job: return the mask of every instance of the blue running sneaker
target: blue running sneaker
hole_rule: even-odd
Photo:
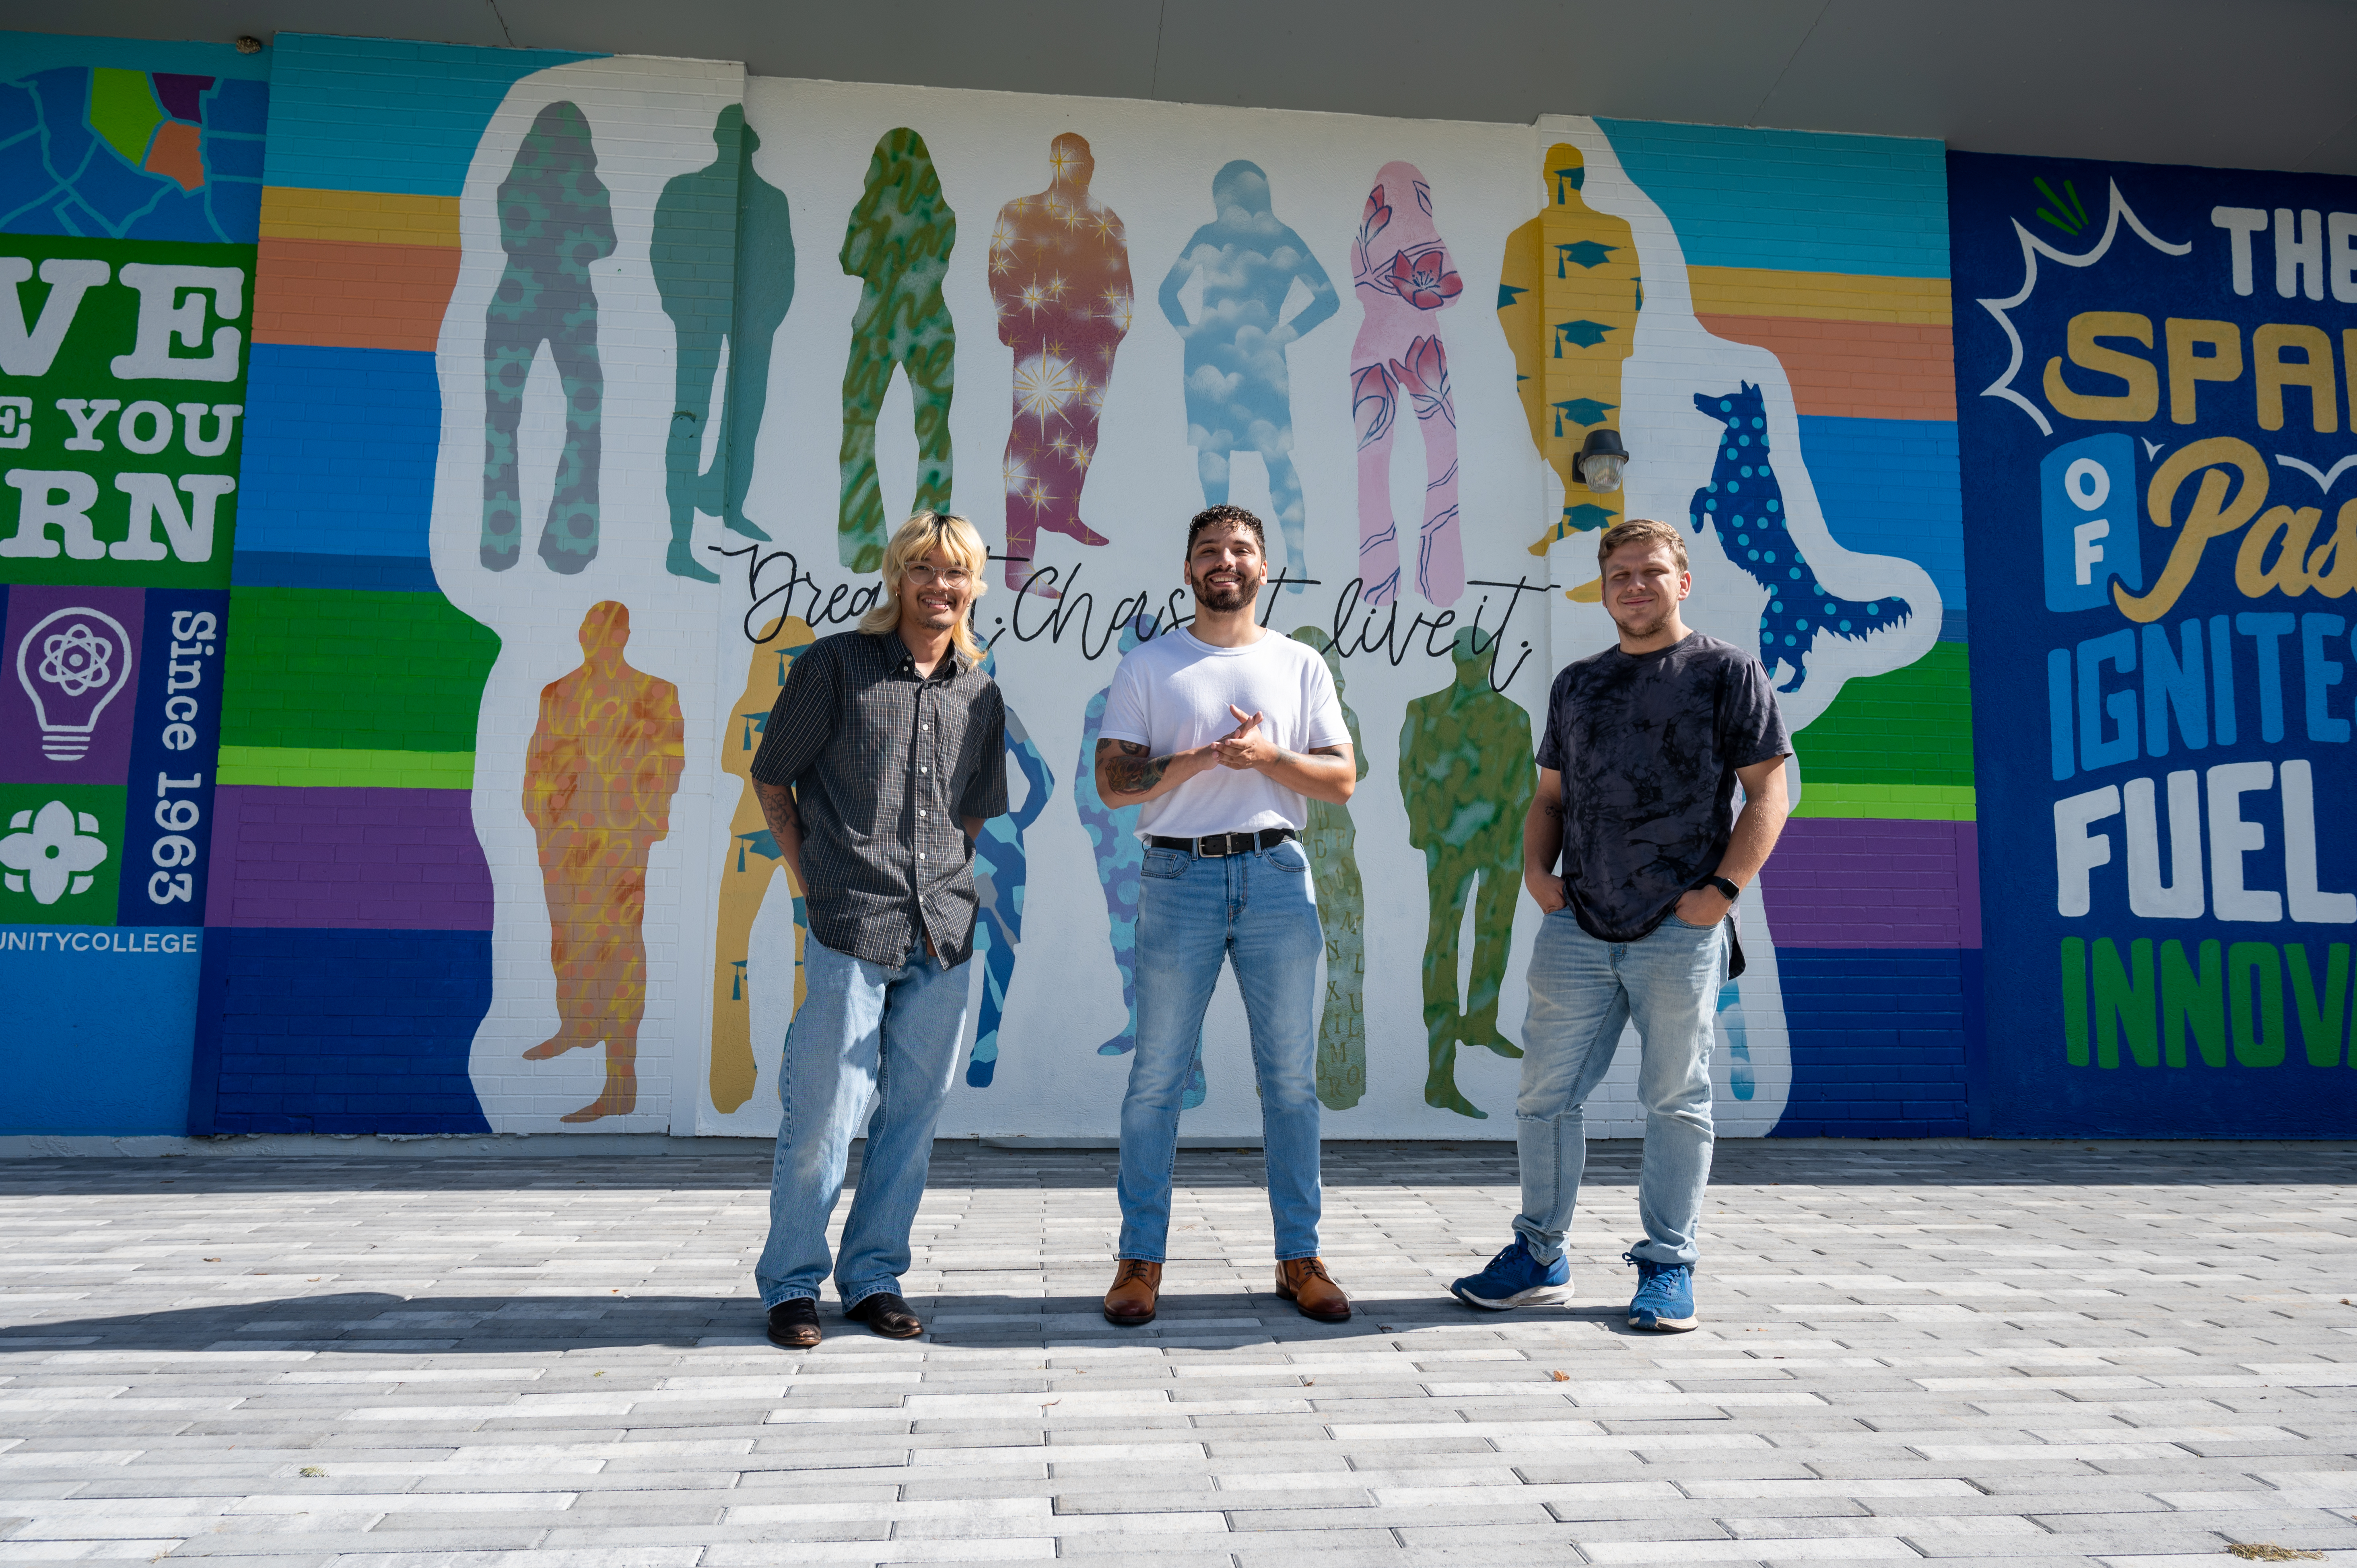
[[[1639,1258],[1631,1251],[1623,1255],[1623,1262],[1633,1264],[1640,1273],[1640,1284],[1629,1308],[1631,1327],[1663,1332],[1687,1332],[1697,1326],[1690,1265],[1664,1265]]]
[[[1551,1263],[1543,1263],[1532,1255],[1519,1232],[1512,1243],[1499,1252],[1480,1273],[1454,1281],[1451,1293],[1469,1305],[1484,1310],[1501,1311],[1526,1305],[1557,1303],[1567,1299],[1570,1294],[1567,1261],[1560,1257]]]

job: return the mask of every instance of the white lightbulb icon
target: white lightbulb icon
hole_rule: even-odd
[[[50,761],[63,763],[80,762],[89,749],[102,712],[129,681],[133,661],[131,642],[122,625],[105,613],[84,606],[57,610],[34,626],[19,643],[16,658],[16,676],[31,700],[41,732],[43,753]]]

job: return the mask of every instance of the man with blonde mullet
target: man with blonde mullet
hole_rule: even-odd
[[[1710,1065],[1716,996],[1743,964],[1733,905],[1767,860],[1787,816],[1784,759],[1792,750],[1766,671],[1751,653],[1687,628],[1679,609],[1693,585],[1681,532],[1662,521],[1632,519],[1605,531],[1598,542],[1603,602],[1618,630],[1618,645],[1565,667],[1552,687],[1536,794],[1524,822],[1524,884],[1544,915],[1528,969],[1530,999],[1516,1117],[1523,1206],[1510,1243],[1482,1270],[1450,1287],[1466,1304],[1490,1311],[1566,1298],[1570,1282],[1564,1251],[1584,1169],[1584,1105],[1609,1071],[1624,1027],[1633,1019],[1641,1048],[1637,1097],[1647,1116],[1638,1208],[1644,1234],[1623,1256],[1640,1273],[1628,1320],[1637,1329],[1676,1333],[1697,1326],[1693,1286],[1699,1215],[1714,1144]],[[1746,797],[1739,819],[1731,807],[1738,780]]]
[[[820,1343],[817,1294],[831,1267],[825,1230],[845,1177],[849,1143],[866,1116],[862,1175],[833,1268],[845,1315],[891,1338],[915,1337],[924,1327],[899,1290],[910,1257],[909,1231],[925,1185],[936,1119],[951,1085],[963,1029],[978,899],[970,867],[974,843],[987,820],[1006,811],[1003,700],[969,628],[969,609],[985,590],[986,547],[966,518],[922,511],[899,528],[883,553],[884,596],[854,630],[820,639],[796,658],[749,771],[770,830],[807,897],[806,998],[788,1029],[780,1079],[784,1112],[773,1165],[770,1231],[756,1271],[772,1344],[803,1349]]]

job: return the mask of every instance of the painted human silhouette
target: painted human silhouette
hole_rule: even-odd
[[[486,311],[483,362],[486,397],[481,564],[494,572],[514,566],[521,553],[522,489],[518,438],[526,386],[535,357],[544,343],[559,377],[565,408],[565,436],[538,553],[551,569],[568,575],[582,571],[598,553],[603,374],[597,349],[597,301],[588,268],[615,251],[617,241],[608,190],[597,175],[597,160],[587,122],[576,103],[560,101],[544,107],[526,134],[497,196],[501,245],[509,259]]]
[[[1318,1099],[1328,1109],[1343,1110],[1357,1105],[1365,1091],[1364,886],[1355,856],[1355,825],[1348,806],[1310,798],[1303,842],[1313,866],[1313,890],[1326,946],[1327,992],[1321,1014],[1316,1070]],[[1342,665],[1325,629],[1305,625],[1292,636],[1322,653],[1340,697],[1345,687]],[[1346,703],[1340,703],[1356,760],[1358,779],[1364,779],[1369,767],[1356,713]]]
[[[1628,221],[1590,209],[1584,200],[1585,159],[1570,143],[1549,147],[1540,168],[1548,205],[1508,236],[1501,274],[1498,317],[1515,362],[1517,388],[1534,445],[1563,487],[1563,506],[1529,550],[1541,557],[1564,538],[1609,527],[1622,519],[1623,492],[1591,492],[1573,479],[1571,464],[1591,429],[1610,424],[1622,401],[1621,378],[1643,300],[1639,255]],[[1598,602],[1592,578],[1573,596]]]
[[[1423,1009],[1428,1045],[1427,1103],[1480,1120],[1487,1115],[1460,1094],[1453,1077],[1458,1046],[1482,1047],[1512,1058],[1523,1053],[1499,1030],[1498,1015],[1523,868],[1522,826],[1537,784],[1529,716],[1522,707],[1491,687],[1492,636],[1469,627],[1459,630],[1452,646],[1455,679],[1443,690],[1409,701],[1401,734],[1399,776],[1413,844],[1426,852],[1429,920],[1423,972]],[[1459,1008],[1459,941],[1469,898],[1474,901],[1476,935],[1471,975]]]
[[[1303,492],[1291,455],[1293,437],[1286,349],[1335,314],[1340,300],[1328,274],[1298,234],[1274,217],[1268,179],[1256,165],[1238,159],[1224,166],[1212,178],[1215,220],[1195,231],[1159,288],[1159,307],[1182,338],[1189,443],[1194,446],[1206,506],[1228,501],[1232,455],[1240,451],[1258,452],[1266,468],[1274,508],[1286,547],[1287,588],[1299,593],[1308,574]],[[1180,298],[1186,285],[1200,274],[1202,284],[1200,315],[1190,322]],[[1290,320],[1280,320],[1289,290],[1297,280],[1310,297]]]
[[[843,565],[856,574],[880,570],[887,529],[875,458],[876,424],[896,367],[907,374],[919,455],[915,499],[901,515],[950,510],[952,477],[951,405],[954,377],[955,331],[942,289],[955,237],[955,220],[925,143],[916,130],[898,126],[878,139],[838,258],[844,273],[865,281],[855,314],[842,390],[843,432],[840,452],[839,553]]]
[[[966,1082],[976,1088],[990,1086],[998,1057],[1000,1026],[1017,962],[1028,877],[1024,833],[1044,811],[1055,789],[1051,772],[1012,707],[1006,710],[1004,741],[1011,768],[1024,779],[1024,798],[1006,813],[988,820],[975,843],[974,882],[979,898],[977,944],[985,960],[984,987],[975,1041],[967,1065]],[[995,658],[985,653],[983,667],[996,678]]]
[[[815,639],[813,629],[801,617],[769,620],[750,651],[744,690],[724,715],[719,743],[721,768],[741,784],[718,878],[709,1086],[714,1108],[724,1114],[737,1111],[752,1097],[759,1074],[750,1026],[753,988],[749,961],[752,928],[777,876],[785,876],[794,909],[794,1004],[798,1010],[804,997],[803,962],[808,924],[803,894],[766,822],[750,779],[749,768],[794,658]]]
[[[1777,690],[1794,693],[1805,682],[1808,655],[1820,635],[1861,640],[1876,630],[1905,622],[1914,613],[1908,600],[1895,596],[1863,602],[1837,597],[1823,587],[1788,530],[1780,483],[1771,466],[1763,397],[1758,385],[1743,381],[1736,392],[1719,396],[1698,394],[1692,399],[1695,409],[1722,424],[1711,479],[1690,500],[1690,521],[1698,533],[1708,523],[1727,556],[1770,592],[1760,623],[1760,659],[1772,676],[1781,664],[1787,675]]]
[[[591,1104],[561,1118],[576,1123],[631,1112],[636,1101],[635,1047],[646,1000],[646,957],[642,929],[649,851],[668,833],[670,804],[684,767],[683,724],[676,687],[625,662],[630,619],[624,605],[609,599],[592,606],[579,628],[583,666],[544,688],[525,764],[522,805],[535,831],[549,918],[559,1026],[556,1034],[523,1053],[525,1059],[542,1060],[573,1049],[606,1045],[604,1090]]]
[[[1405,392],[1422,429],[1426,482],[1414,567],[1417,592],[1434,604],[1452,604],[1463,594],[1465,576],[1458,518],[1457,419],[1437,315],[1454,303],[1463,285],[1434,223],[1431,190],[1413,164],[1396,161],[1383,165],[1366,198],[1352,250],[1353,282],[1364,317],[1352,349],[1351,395],[1358,451],[1359,572],[1370,604],[1395,603],[1401,587],[1401,551],[1389,486],[1392,448]]]
[[[1095,166],[1087,140],[1065,132],[1049,144],[1050,183],[1045,191],[1002,206],[992,236],[989,275],[1000,340],[1014,350],[1012,424],[1003,465],[1006,515],[1006,585],[1020,589],[1032,574],[1036,532],[1045,529],[1092,547],[1107,541],[1081,520],[1081,496],[1097,450],[1099,417],[1118,347],[1133,323],[1134,295],[1125,231],[1118,217],[1089,192]],[[1044,582],[1031,591],[1052,598],[1061,596]]]
[[[1083,730],[1073,778],[1074,804],[1080,821],[1090,838],[1108,914],[1111,945],[1128,1015],[1123,1030],[1097,1047],[1100,1056],[1117,1056],[1134,1049],[1136,1042],[1135,939],[1143,848],[1135,829],[1142,807],[1108,808],[1094,786],[1094,756],[1110,691],[1109,686],[1094,693],[1084,708]],[[1125,655],[1155,634],[1156,618],[1139,614],[1124,625],[1117,650]],[[1207,1093],[1199,1044],[1182,1100],[1182,1110],[1201,1104]]]
[[[656,206],[650,261],[660,299],[675,329],[675,401],[666,445],[666,497],[672,528],[666,569],[680,577],[716,583],[718,575],[692,557],[689,541],[695,511],[716,516],[734,532],[765,542],[771,536],[743,513],[768,388],[773,340],[793,296],[795,261],[787,199],[756,172],[751,156],[761,144],[736,103],[721,110],[712,134],[717,153],[712,164],[668,181]],[[705,468],[703,455],[716,395],[722,403],[712,463]],[[717,387],[724,339],[728,350],[727,385]],[[715,218],[733,209],[737,217],[733,234]]]

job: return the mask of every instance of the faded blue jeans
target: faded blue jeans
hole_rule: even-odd
[[[774,1154],[770,1232],[755,1273],[765,1309],[792,1297],[816,1298],[831,1266],[825,1230],[845,1180],[849,1144],[873,1096],[860,1177],[834,1267],[838,1294],[846,1310],[871,1294],[899,1291],[899,1277],[910,1263],[909,1232],[925,1187],[937,1116],[949,1091],[963,1037],[971,974],[966,963],[946,969],[919,945],[897,968],[879,965],[828,948],[813,937],[805,943],[806,999],[788,1027],[780,1074],[781,1122]]]
[[[1120,1258],[1165,1261],[1181,1099],[1200,1038],[1201,1024],[1223,962],[1232,964],[1247,1013],[1264,1126],[1265,1165],[1278,1262],[1316,1256],[1321,1204],[1319,1118],[1315,1079],[1317,967],[1324,948],[1306,855],[1298,842],[1286,841],[1268,850],[1211,859],[1149,846],[1141,871],[1135,950],[1137,1042],[1121,1115],[1119,1197],[1123,1217]]]
[[[1639,942],[1607,943],[1587,933],[1566,908],[1545,916],[1528,969],[1530,999],[1516,1117],[1523,1208],[1513,1225],[1534,1256],[1550,1263],[1563,1252],[1584,1170],[1584,1105],[1609,1070],[1623,1028],[1633,1016],[1641,1047],[1638,1098],[1647,1116],[1638,1197],[1645,1239],[1631,1249],[1638,1258],[1660,1264],[1695,1264],[1700,1204],[1708,1176],[1714,1142],[1710,1068],[1716,1002],[1731,953],[1724,927],[1696,928],[1672,915]]]

